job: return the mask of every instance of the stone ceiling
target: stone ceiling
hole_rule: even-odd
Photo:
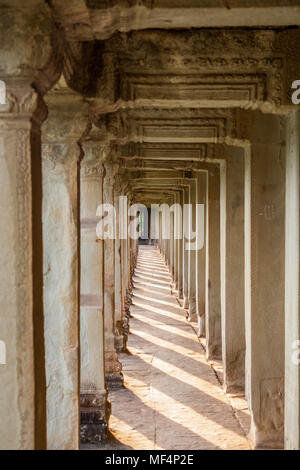
[[[291,83],[300,76],[300,29],[300,1],[256,0],[147,0],[143,1],[133,0],[73,0],[69,1],[51,0],[55,20],[64,33],[64,75],[67,85],[84,96],[90,107],[90,115],[96,134],[96,140],[104,144],[112,141],[120,150],[121,173],[141,199],[153,199],[160,187],[165,197],[170,197],[165,184],[173,178],[172,188],[185,176],[186,170],[203,168],[203,162],[218,162],[226,152],[226,145],[239,144],[247,140],[245,125],[247,113],[259,109],[264,112],[287,113],[291,107]],[[93,131],[88,138],[93,139]]]

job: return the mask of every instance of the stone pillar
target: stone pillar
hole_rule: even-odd
[[[183,230],[183,208],[184,189],[179,190],[179,203],[181,207],[181,219],[179,222],[181,225],[181,229],[180,233],[181,235],[178,241],[178,297],[179,299],[183,299],[183,272],[184,268],[183,249],[183,235],[184,237]]]
[[[158,218],[159,222],[159,248],[161,255],[162,253],[162,215],[160,210],[158,214],[159,220]]]
[[[0,55],[0,80],[4,82],[6,89],[5,104],[0,104],[0,185],[1,197],[0,210],[1,220],[0,239],[1,243],[0,252],[1,269],[0,282],[0,340],[6,354],[5,364],[0,364],[0,449],[9,450],[46,449],[46,395],[43,306],[43,271],[41,145],[40,126],[46,117],[47,111],[41,97],[52,87],[61,71],[59,51],[51,49],[56,38],[51,39],[53,31],[52,17],[50,7],[43,0],[35,0],[30,2],[1,2]]]
[[[220,168],[221,174],[221,305],[222,327],[222,355],[224,370],[224,387],[226,391],[232,393],[244,390],[245,384],[245,321],[244,298],[244,149],[235,147],[228,147],[226,158],[221,164]]]
[[[186,245],[185,234],[189,227],[185,226],[189,221],[187,205],[189,204],[189,186],[185,186],[183,193],[183,305],[184,309],[188,310],[189,306],[189,285],[188,281],[189,277],[189,253],[190,253],[188,249],[186,249]]]
[[[103,286],[103,240],[97,239],[96,230],[97,221],[96,216],[97,207],[102,203],[102,181],[104,172],[103,163],[101,159],[101,149],[98,142],[88,141],[83,146],[85,157],[81,167],[81,202],[80,207],[81,229],[81,285],[80,326],[81,363],[80,410],[80,432],[81,442],[100,442],[107,438],[108,422],[110,414],[110,405],[107,398],[107,391],[105,381],[104,350]]]
[[[193,249],[194,250],[189,250],[189,258],[188,281],[188,286],[189,308],[188,321],[196,321],[196,264],[197,250]],[[189,213],[189,233],[190,243],[196,244],[196,236],[194,240],[191,239],[193,233],[196,233],[196,205],[197,191],[196,180],[191,180],[190,184],[189,197],[190,212]]]
[[[196,283],[196,308],[198,328],[197,333],[199,337],[205,337],[205,309],[206,275],[205,277],[206,269],[206,236],[205,238],[206,229],[207,203],[208,205],[207,194],[207,185],[208,175],[207,171],[200,171],[197,176],[197,204],[204,204],[204,216],[203,220],[197,218],[197,245],[198,247],[200,242],[199,238],[204,231],[204,246],[197,251]],[[200,226],[204,223],[204,227]]]
[[[42,231],[41,208],[42,197],[41,182],[41,144],[40,127],[42,122],[46,117],[46,108],[41,98],[26,82],[17,81],[7,84],[6,105],[0,105],[0,152],[1,212],[0,249],[1,269],[0,292],[0,340],[4,343],[6,352],[6,364],[0,366],[0,419],[1,423],[0,436],[0,448],[8,450],[13,449],[46,449],[46,388],[45,383],[43,305],[42,276]]]
[[[174,261],[175,263],[175,258],[174,245],[175,247],[174,238],[174,230],[175,218],[174,211],[171,211],[170,216],[170,235],[169,248],[170,256],[169,254],[170,260],[170,272],[172,279],[173,280],[174,280],[175,266]],[[170,204],[173,205],[175,201],[173,199]]]
[[[115,347],[115,260],[115,240],[110,238],[105,238],[104,243],[104,313],[105,335],[105,359],[106,379],[109,388],[119,387],[123,385],[123,381],[122,366],[118,359],[117,353]],[[105,163],[105,174],[103,184],[103,203],[106,204],[114,205],[114,188],[115,178],[118,167],[118,165],[108,160]],[[115,235],[115,226],[114,233]]]
[[[205,303],[206,307],[205,317],[206,325],[206,353],[208,359],[219,359],[221,356],[221,311],[220,288],[220,170],[218,165],[211,165],[208,178],[208,206],[206,246],[206,279],[207,283],[206,292],[206,299]]]
[[[122,213],[124,220],[122,220],[124,235],[124,239],[121,240],[122,248],[122,258],[121,256],[122,264],[122,298],[123,320],[123,324],[126,335],[128,335],[128,315],[130,314],[129,310],[128,287],[129,280],[128,279],[128,199],[126,195],[124,184],[123,187],[122,196],[126,196],[126,199],[124,199],[124,205]]]
[[[174,245],[174,281],[175,289],[178,290],[179,268],[179,244],[178,233],[180,229],[180,215],[178,211],[179,210],[176,210],[174,216],[174,231],[173,235]],[[180,201],[179,197],[179,193],[180,192],[176,191],[174,197],[174,202],[177,208],[177,205],[178,207]]]
[[[300,158],[300,116],[299,112],[294,112],[288,119],[286,138],[287,145],[286,154],[286,217],[285,240],[285,255],[286,259],[285,264],[285,408],[284,412],[285,418],[284,426],[285,442],[285,449],[290,450],[300,450],[300,357],[299,353],[300,349],[300,316],[299,293],[300,265],[300,254],[299,243],[300,235],[299,231],[300,211],[300,177],[299,172],[300,166],[299,162]]]
[[[44,250],[44,298],[47,390],[47,437],[49,449],[77,449],[79,445],[79,363],[79,242],[80,238],[79,225],[79,163],[81,152],[78,142],[86,128],[88,120],[88,111],[80,96],[72,93],[65,93],[63,101],[59,93],[54,92],[47,97],[49,116],[43,127],[43,228]]]
[[[280,447],[283,441],[284,373],[284,268],[285,212],[284,208],[285,198],[285,150],[282,143],[283,137],[283,118],[273,115],[266,115],[256,112],[249,116],[245,116],[244,126],[248,131],[248,137],[251,142],[251,156],[246,148],[245,195],[245,231],[246,235],[245,252],[245,310],[246,332],[246,390],[251,417],[251,430],[249,436],[256,448]]]
[[[114,189],[114,204],[116,212],[115,256],[115,330],[115,346],[117,351],[120,352],[126,349],[126,345],[127,339],[126,334],[124,330],[123,324],[122,303],[122,271],[121,252],[121,248],[122,240],[120,240],[120,222],[122,223],[122,220],[120,221],[120,214],[122,210],[119,206],[119,198],[121,194],[120,190],[121,184],[119,180],[117,180]]]

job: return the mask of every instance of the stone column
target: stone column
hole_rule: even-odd
[[[244,149],[235,147],[228,147],[225,160],[221,163],[221,280],[221,304],[222,326],[222,355],[224,370],[224,387],[226,391],[232,393],[244,390],[245,384],[245,326],[244,293]]]
[[[79,347],[79,242],[80,238],[79,225],[79,163],[81,152],[78,142],[86,128],[88,120],[88,110],[81,97],[72,93],[53,93],[47,97],[49,116],[43,127],[43,228],[44,250],[44,298],[47,390],[47,436],[49,449],[77,449],[79,445],[79,366],[80,362]]]
[[[184,226],[190,222],[184,222],[190,220],[187,214],[188,210],[186,205],[189,204],[189,186],[185,186],[183,193],[183,305],[184,309],[189,310],[189,285],[188,281],[189,277],[189,250],[186,249],[186,245],[185,234],[189,227]]]
[[[81,285],[80,326],[81,363],[80,392],[80,436],[82,442],[102,442],[107,436],[109,415],[110,417],[110,405],[107,398],[107,391],[105,381],[104,350],[103,286],[103,240],[97,239],[96,230],[97,221],[96,216],[97,208],[102,202],[102,187],[104,170],[101,158],[101,148],[98,142],[86,141],[83,146],[85,156],[81,166],[81,202],[80,207],[81,229]]]
[[[158,218],[159,222],[159,248],[161,255],[162,253],[162,215],[160,210],[158,214],[159,220]]]
[[[188,281],[189,310],[188,321],[197,321],[196,314],[196,264],[197,250],[189,250],[189,258]],[[189,223],[189,236],[191,240],[192,233],[196,233],[196,205],[197,191],[196,180],[191,180],[190,184],[189,197],[190,212]],[[190,242],[196,244],[196,236],[195,239]]]
[[[179,222],[181,225],[181,236],[178,241],[178,293],[178,297],[179,299],[183,299],[183,272],[184,268],[183,249],[183,235],[184,237],[183,230],[183,208],[184,189],[180,189],[179,194],[179,203],[181,207],[181,219]]]
[[[171,211],[170,216],[170,241],[169,245],[170,255],[170,272],[172,279],[173,280],[174,280],[175,266],[175,253],[174,249],[175,245],[174,240],[174,232],[175,216],[173,211]],[[170,204],[171,206],[175,202],[173,198]]]
[[[5,364],[0,364],[0,448],[8,450],[46,449],[46,395],[43,308],[42,203],[41,172],[41,146],[40,127],[46,116],[47,111],[41,97],[52,87],[61,71],[61,64],[58,49],[53,53],[52,47],[56,38],[51,39],[53,31],[52,17],[50,7],[43,0],[35,0],[30,2],[1,2],[0,53],[0,79],[6,86],[5,104],[0,104],[0,190],[1,194],[0,213],[1,219],[0,240],[1,244],[0,251],[1,270],[0,281],[0,340],[6,355]]]
[[[205,317],[206,325],[206,353],[208,359],[219,359],[221,356],[221,312],[220,289],[220,170],[218,165],[211,165],[208,176],[208,206],[206,246],[206,280],[207,284],[206,291],[206,299],[205,303],[206,307]]]
[[[13,449],[46,449],[46,388],[45,383],[43,305],[42,276],[42,231],[41,208],[42,195],[41,184],[41,146],[40,127],[47,114],[46,108],[40,96],[25,82],[17,80],[7,84],[6,105],[0,105],[0,169],[1,205],[0,256],[1,264],[0,295],[0,339],[4,344],[6,352],[6,364],[0,365],[0,419],[1,423],[0,436],[0,448],[8,450]]]
[[[116,221],[115,254],[115,330],[115,346],[117,351],[120,352],[126,349],[126,345],[127,339],[126,334],[124,330],[122,308],[122,273],[121,250],[122,240],[120,240],[120,225],[122,224],[122,220],[120,220],[120,211],[119,202],[121,182],[118,179],[115,184],[114,191],[114,204],[116,212]]]
[[[300,211],[300,177],[299,173],[300,167],[300,116],[299,112],[294,112],[288,119],[286,135],[287,142],[286,157],[286,217],[285,240],[285,332],[285,408],[284,412],[285,420],[284,424],[285,444],[285,449],[290,450],[300,450],[300,353],[300,315],[299,292],[300,266],[300,254],[299,243],[300,235],[299,231]]]
[[[207,206],[208,202],[207,197],[207,185],[208,175],[207,171],[200,171],[197,176],[197,204],[204,204],[204,216],[203,220],[197,218],[197,245],[198,247],[200,242],[199,238],[204,231],[204,246],[197,251],[196,283],[196,309],[198,326],[198,330],[197,332],[199,337],[205,337],[205,309],[206,275],[205,277],[206,269],[206,226]],[[200,226],[204,223],[204,227]]]
[[[285,150],[282,143],[284,136],[283,118],[273,115],[266,115],[256,112],[245,118],[243,123],[248,132],[247,136],[251,142],[251,155],[246,152],[245,191],[245,231],[246,235],[245,252],[245,310],[246,332],[246,390],[251,417],[251,425],[250,438],[256,448],[280,447],[283,443],[284,373],[284,296],[285,190]]]
[[[174,231],[173,235],[174,245],[174,281],[175,289],[178,290],[179,268],[179,243],[178,234],[180,227],[180,215],[178,211],[176,209],[174,216]],[[179,193],[180,192],[176,191],[174,197],[174,202],[176,206],[176,208],[179,204],[180,199],[179,198]]]
[[[122,246],[122,298],[123,320],[123,324],[126,335],[128,335],[128,317],[129,313],[128,292],[128,282],[129,284],[128,275],[128,199],[126,193],[126,188],[123,184],[122,196],[126,197],[124,200],[124,205],[122,215],[123,213],[124,220],[122,220],[124,234],[124,238],[125,239],[121,240]]]
[[[106,379],[109,388],[119,387],[123,385],[123,381],[122,366],[118,359],[115,344],[115,258],[115,240],[110,238],[105,238],[104,243],[104,313],[105,335],[105,359]],[[118,169],[118,165],[109,159],[110,155],[105,163],[105,174],[103,184],[103,203],[106,204],[114,205],[114,186],[116,173]],[[115,235],[115,226],[114,233]]]

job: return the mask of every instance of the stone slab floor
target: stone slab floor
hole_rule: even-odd
[[[244,400],[237,398],[237,403],[242,402],[238,410],[234,409],[231,402],[223,392],[215,370],[205,359],[204,350],[191,325],[186,321],[185,312],[176,301],[176,293],[172,292],[171,278],[157,247],[140,246],[134,281],[133,305],[131,307],[130,333],[128,344],[128,354],[121,354],[126,388],[110,392],[110,399],[112,403],[112,414],[110,422],[111,435],[109,441],[103,445],[84,447],[91,449],[158,449],[172,450],[185,449],[189,450],[204,449],[250,449],[250,445],[240,424],[248,418]]]

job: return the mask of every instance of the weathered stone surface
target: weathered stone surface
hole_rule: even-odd
[[[245,320],[244,313],[245,309],[244,302],[244,242],[244,195],[245,191],[244,184],[245,176],[244,148],[229,147],[225,150],[224,159],[221,165],[220,173],[221,185],[221,305],[222,327],[222,357],[224,368],[224,389],[229,393],[237,392],[243,390],[245,386]]]
[[[134,281],[131,328],[133,333],[129,336],[129,345],[130,355],[124,354],[120,355],[123,365],[126,388],[111,392],[112,412],[110,427],[114,440],[109,440],[106,445],[82,447],[91,449],[168,450],[178,450],[183,448],[188,450],[211,449],[249,449],[250,446],[212,369],[206,361],[203,349],[190,325],[185,321],[185,312],[178,304],[169,287],[163,288],[168,271],[156,247],[140,247]]]
[[[81,156],[79,141],[87,126],[87,109],[79,96],[58,92],[48,98],[49,116],[43,128],[43,186],[44,190],[43,207],[44,269],[44,296],[47,391],[47,431],[48,449],[77,449],[79,445],[79,434],[78,430],[79,414],[79,300],[80,296],[79,285],[79,191],[79,160]]]
[[[14,96],[14,101],[0,106],[1,221],[1,263],[3,268],[1,272],[0,305],[1,339],[4,343],[6,352],[6,363],[0,366],[1,387],[0,416],[3,426],[0,432],[0,449],[30,449],[46,447],[46,399],[43,330],[42,282],[41,209],[41,162],[40,129],[41,123],[45,116],[45,106],[36,92],[26,83],[7,88],[9,98]],[[38,437],[36,433],[37,428],[41,431]]]

